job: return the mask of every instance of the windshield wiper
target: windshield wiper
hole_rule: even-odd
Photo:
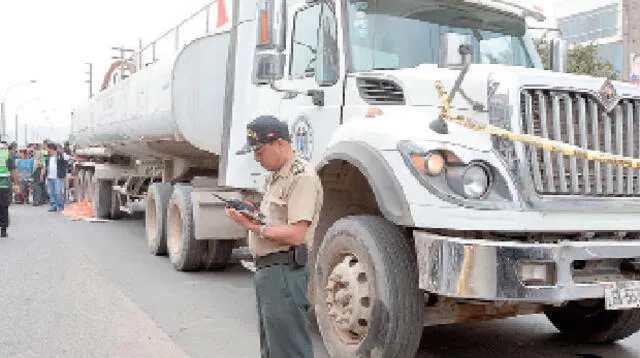
[[[316,53],[317,55],[317,49],[313,47],[309,44],[305,43],[295,40],[293,40],[293,43],[304,47],[308,49],[309,49],[310,52],[315,55]]]

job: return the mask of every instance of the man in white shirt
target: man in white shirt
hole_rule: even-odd
[[[48,145],[49,158],[46,163],[46,178],[47,188],[50,199],[50,205],[49,212],[62,211],[64,208],[63,194],[64,192],[65,180],[67,172],[67,162],[61,152],[58,152],[56,144],[50,142]]]

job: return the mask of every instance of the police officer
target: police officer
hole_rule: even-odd
[[[309,334],[307,312],[309,306],[306,295],[308,272],[306,265],[307,249],[311,246],[323,199],[322,186],[313,166],[296,155],[291,145],[288,126],[273,116],[260,116],[247,125],[247,142],[238,154],[254,153],[254,158],[262,167],[271,172],[266,180],[264,196],[259,209],[267,217],[266,223],[257,222],[232,209],[227,209],[227,216],[250,231],[249,246],[254,256],[257,270],[255,274],[255,285],[260,326],[261,354],[263,358],[313,357],[313,348]]]
[[[19,192],[19,176],[14,157],[11,155],[6,141],[0,140],[0,237],[7,237],[7,228],[9,225],[9,213],[8,209],[12,198],[11,188],[13,187],[14,192]]]

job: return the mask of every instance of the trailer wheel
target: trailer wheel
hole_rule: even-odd
[[[74,183],[76,187],[76,194],[77,202],[82,202],[84,199],[85,194],[84,193],[84,180],[85,170],[80,170],[78,171],[77,176],[76,183]]]
[[[552,324],[564,335],[573,340],[588,343],[609,343],[626,338],[640,330],[640,309],[620,310],[606,310],[604,306],[604,300],[588,300],[584,301],[571,301],[566,306],[549,308],[545,312],[545,314]]]
[[[92,205],[94,217],[100,219],[108,219],[111,206],[112,184],[112,180],[106,179],[96,179],[94,185],[95,190],[93,193],[93,198]]]
[[[93,200],[93,174],[90,170],[86,170],[85,172],[84,179],[84,195],[86,200],[90,202],[94,201]]]
[[[167,250],[171,261],[175,269],[179,271],[190,271],[199,269],[202,265],[202,261],[206,248],[206,242],[196,240],[194,234],[194,226],[192,212],[192,204],[190,195],[192,191],[192,187],[183,185],[176,185],[170,200],[167,215]]]
[[[418,272],[415,253],[409,241],[397,227],[383,218],[374,216],[352,216],[338,220],[329,228],[319,249],[315,271],[315,310],[320,331],[330,357],[353,357],[357,356],[380,357],[413,357],[417,352],[423,327],[422,312],[422,298],[418,285]]]
[[[207,240],[206,242],[207,244],[206,251],[203,257],[203,263],[204,267],[208,270],[222,270],[226,268],[228,264],[231,257],[234,244],[234,240]]]
[[[158,256],[167,254],[167,214],[170,200],[173,188],[170,183],[153,183],[149,188],[146,197],[145,220],[145,230],[148,247],[151,253]]]

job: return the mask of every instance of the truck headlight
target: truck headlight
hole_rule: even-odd
[[[477,163],[472,163],[466,167],[462,176],[462,185],[465,197],[472,199],[479,199],[485,196],[491,183],[491,173],[488,167],[482,163],[476,162]]]
[[[403,141],[398,143],[398,149],[411,172],[428,191],[441,199],[458,205],[486,209],[496,209],[510,207],[512,201],[512,197],[506,181],[499,171],[484,158],[482,153],[472,160],[468,161],[463,160],[451,150],[442,148],[425,149],[413,141]]]

